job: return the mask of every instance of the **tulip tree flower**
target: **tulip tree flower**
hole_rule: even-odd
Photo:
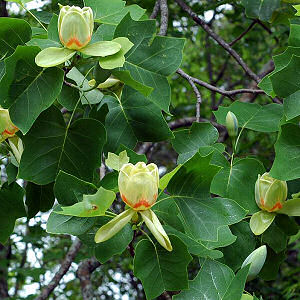
[[[152,163],[147,165],[143,162],[138,162],[135,166],[130,163],[124,164],[120,170],[118,181],[119,189],[122,199],[130,208],[117,216],[98,230],[95,236],[95,242],[98,243],[103,242],[109,239],[117,233],[139,213],[146,225],[153,235],[162,246],[169,251],[172,251],[172,247],[169,239],[159,220],[151,208],[155,203],[158,195],[159,179],[158,167]]]
[[[271,177],[269,173],[265,173],[261,176],[259,175],[255,185],[255,199],[258,207],[262,210],[254,214],[253,214],[250,220],[250,225],[252,232],[256,235],[260,235],[271,225],[275,218],[277,213],[282,214],[286,214],[290,216],[300,216],[300,198],[294,198],[291,200],[286,201],[287,197],[288,187],[286,182]]]
[[[15,133],[19,130],[12,122],[9,115],[9,111],[6,109],[0,108],[0,131],[1,133],[0,142],[2,142],[8,138],[15,136]]]
[[[43,50],[37,55],[35,60],[37,65],[43,67],[52,67],[65,62],[74,56],[77,51],[89,56],[103,57],[110,56],[117,53],[121,50],[122,46],[121,44],[115,41],[101,41],[90,44],[94,27],[93,10],[89,7],[82,8],[75,6],[60,6],[60,12],[58,20],[58,31],[60,40],[64,48],[50,47]],[[127,38],[122,38],[126,40],[128,44],[133,45]]]

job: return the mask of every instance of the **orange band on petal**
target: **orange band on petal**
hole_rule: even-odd
[[[80,43],[76,37],[71,38],[69,41],[68,41],[66,45],[69,47],[73,44],[75,44],[79,47],[82,47],[83,45],[84,44]]]
[[[283,207],[281,203],[279,202],[278,202],[271,208],[270,212],[271,212],[275,210],[281,209]]]
[[[143,199],[141,200],[132,207],[134,208],[138,208],[142,206],[148,207],[147,208],[151,206],[146,200]]]

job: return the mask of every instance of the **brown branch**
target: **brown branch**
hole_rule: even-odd
[[[160,0],[157,0],[155,4],[152,12],[150,16],[150,19],[156,19],[157,16],[159,12],[160,8]]]
[[[167,0],[160,0],[160,5],[161,17],[161,21],[159,35],[164,36],[167,34],[168,24],[169,13],[168,10],[168,5]]]
[[[219,36],[201,19],[198,16],[195,12],[193,12],[191,8],[182,0],[175,0],[184,11],[189,14],[192,19],[206,31],[212,38],[230,54],[244,70],[248,76],[254,80],[257,84],[260,80],[259,77],[251,70],[237,52],[227,43]]]
[[[184,78],[191,81],[212,91],[216,92],[220,94],[228,97],[233,100],[232,96],[239,94],[245,94],[243,93],[254,94],[264,94],[266,93],[262,90],[256,89],[246,89],[228,90],[230,91],[223,90],[212,85],[199,79],[193,77],[184,72],[182,69],[178,69],[176,72]]]
[[[200,108],[202,101],[201,95],[197,87],[194,82],[193,78],[189,75],[185,73],[180,69],[178,69],[177,72],[179,74],[188,81],[191,86],[192,87],[194,92],[196,96],[197,101],[196,104],[196,118],[197,122],[200,122]]]
[[[3,0],[0,0],[0,17],[8,17],[7,4],[7,2]]]
[[[73,261],[80,249],[82,242],[78,239],[76,239],[71,246],[64,259],[61,264],[60,268],[54,276],[49,284],[43,289],[41,293],[35,300],[46,300],[55,288],[56,288],[60,281],[67,272],[69,269]]]
[[[241,35],[231,42],[230,41],[229,46],[233,46],[234,44],[240,40],[254,27],[257,22],[257,20],[254,20],[248,27]]]
[[[77,271],[76,274],[80,281],[81,290],[82,294],[82,299],[85,300],[90,300],[94,299],[94,292],[91,280],[91,274],[101,265],[99,261],[96,260],[96,258],[92,258],[84,260],[80,263]]]

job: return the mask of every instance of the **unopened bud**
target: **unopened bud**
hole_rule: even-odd
[[[230,111],[229,111],[226,116],[226,126],[228,133],[230,137],[236,137],[238,134],[238,121],[235,115],[235,114]]]
[[[243,263],[241,268],[245,267],[246,265],[250,264],[250,267],[247,279],[247,281],[249,281],[255,278],[260,272],[266,260],[267,254],[267,247],[264,245],[255,250],[247,257]]]

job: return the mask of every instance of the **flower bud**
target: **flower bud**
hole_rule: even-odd
[[[1,142],[10,137],[13,137],[18,130],[19,130],[12,122],[9,115],[9,111],[6,109],[0,108],[0,130],[1,134],[0,141]]]
[[[267,254],[267,249],[265,245],[263,245],[255,250],[247,257],[243,263],[241,268],[245,267],[246,265],[251,264],[250,267],[247,279],[247,281],[249,281],[255,278],[260,272],[266,260]]]
[[[271,177],[269,173],[265,173],[261,176],[259,175],[255,185],[255,199],[257,204],[261,209],[269,212],[273,212],[277,211],[281,209],[287,197],[287,185],[285,181],[278,180]]]
[[[238,121],[235,115],[235,114],[230,111],[229,111],[226,116],[226,126],[228,133],[230,137],[236,137],[238,134]]]
[[[120,170],[118,181],[119,189],[122,199],[126,204],[135,210],[146,210],[150,208],[156,201],[158,193],[159,180],[159,176],[158,169],[156,165],[152,163],[147,165],[143,162],[139,162],[135,165],[130,164],[132,163],[125,164]]]
[[[65,47],[71,49],[78,50],[86,46],[90,42],[93,31],[94,25],[93,12],[90,7],[86,7],[82,8],[75,6],[61,6],[60,12],[58,20],[58,26],[59,36],[62,43]]]

